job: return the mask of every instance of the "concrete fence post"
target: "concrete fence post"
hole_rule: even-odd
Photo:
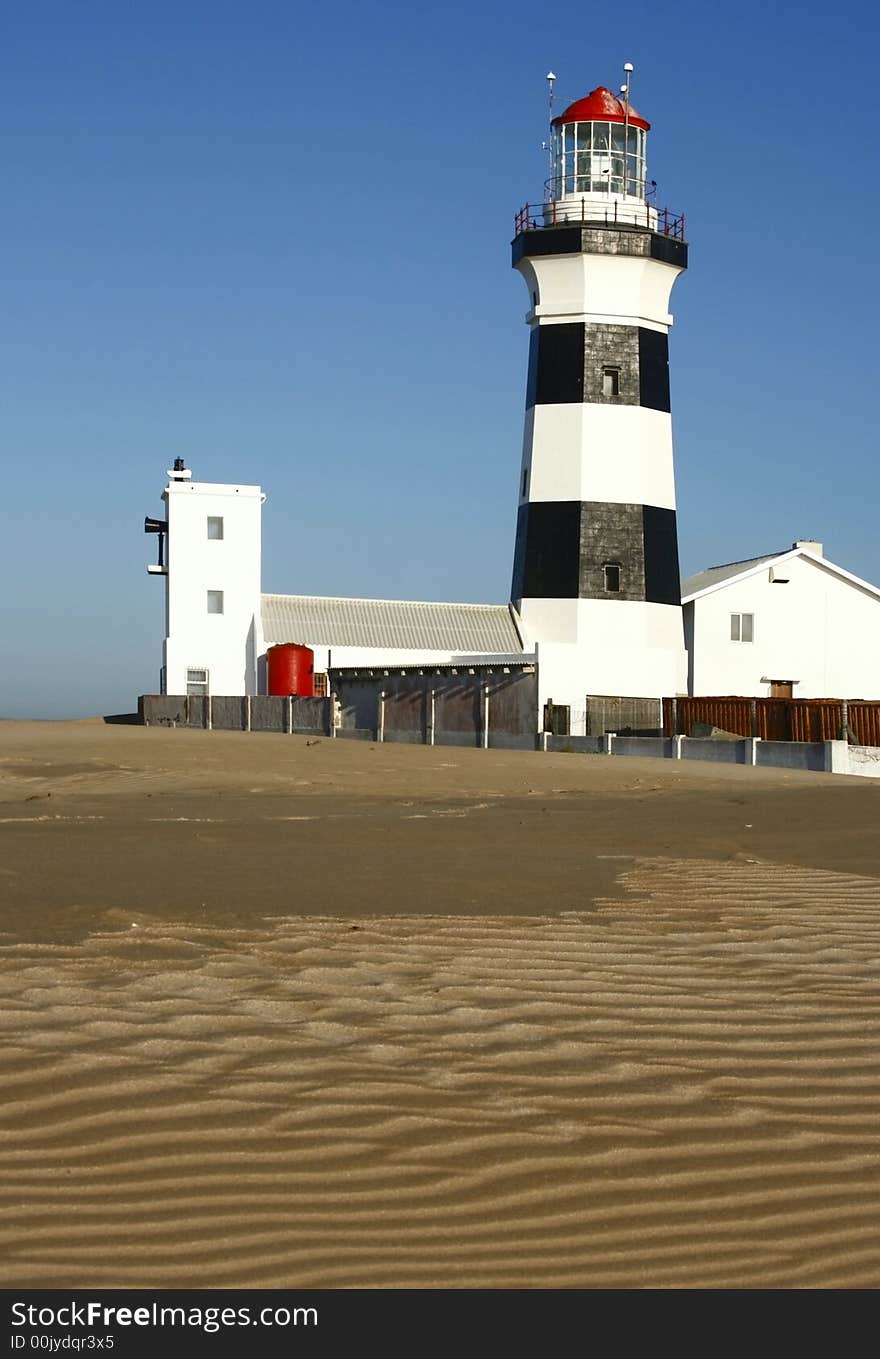
[[[755,698],[750,699],[750,714],[751,736],[753,740],[759,736],[757,709],[757,702]]]
[[[428,696],[427,721],[427,727],[426,736],[428,745],[433,746],[435,743],[435,690],[432,686],[429,691]]]
[[[824,741],[824,771],[832,773],[849,773],[849,748],[848,741]]]
[[[540,748],[543,752],[547,753],[549,746],[549,739],[550,733],[544,731],[539,734],[541,743]]]
[[[678,706],[677,697],[672,697],[671,702],[671,728],[670,735],[674,737],[678,735]]]
[[[385,712],[385,691],[380,691],[378,699],[377,742],[384,742]]]
[[[287,734],[293,734],[293,696],[289,695],[287,698],[286,711],[286,730]]]
[[[613,748],[613,743],[616,737],[617,733],[605,733],[603,738],[604,744],[604,748],[603,753],[610,755],[614,753]]]
[[[337,719],[339,708],[336,691],[331,691],[329,695],[329,734],[332,738],[336,738],[337,734]]]
[[[848,704],[846,700],[841,700],[840,728],[839,739],[842,741],[848,741]]]
[[[206,695],[206,730],[213,730],[213,697],[210,695]]]
[[[684,738],[678,734],[673,735],[673,758],[676,760],[682,760],[682,742]]]
[[[252,732],[252,700],[250,695],[246,695],[244,704],[245,728],[246,732]]]
[[[757,750],[760,738],[754,736],[746,740],[746,764],[752,766],[757,766]]]
[[[483,749],[487,749],[489,745],[489,719],[490,697],[489,684],[483,685],[483,719],[482,742]]]

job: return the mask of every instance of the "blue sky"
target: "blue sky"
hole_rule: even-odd
[[[547,69],[556,70],[559,107],[599,84],[619,85],[623,61],[634,62],[633,103],[652,123],[648,173],[659,182],[658,201],[687,214],[692,266],[673,294],[672,381],[681,560],[684,573],[816,537],[844,568],[880,583],[877,503],[877,88],[867,64],[880,28],[873,4],[763,3],[540,7],[517,0],[425,7],[340,0],[333,7],[249,0],[33,0],[6,13],[2,40],[3,292],[3,487],[0,716],[75,716],[126,710],[156,686],[162,639],[162,584],[144,573],[156,543],[142,534],[143,514],[160,514],[165,467],[183,455],[199,479],[259,482],[266,489],[264,590],[493,602],[508,598],[517,498],[527,343],[525,288],[508,261],[514,210],[541,195]]]

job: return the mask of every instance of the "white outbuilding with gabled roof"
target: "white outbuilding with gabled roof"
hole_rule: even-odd
[[[824,558],[822,543],[800,539],[788,550],[711,568],[681,582],[688,666],[688,692],[692,695],[721,695],[861,698],[880,699],[880,589]]]

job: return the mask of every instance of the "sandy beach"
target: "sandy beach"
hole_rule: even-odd
[[[92,722],[0,724],[0,944],[2,1273],[6,1287],[854,1287],[880,1284],[879,1106],[880,781],[699,763],[399,746],[240,733],[150,730]]]

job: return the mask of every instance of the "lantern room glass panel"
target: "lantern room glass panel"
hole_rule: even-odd
[[[550,198],[558,198],[566,194],[592,194],[601,193],[645,199],[646,179],[646,135],[643,129],[616,123],[594,121],[569,124],[551,130],[552,173],[548,187]]]

